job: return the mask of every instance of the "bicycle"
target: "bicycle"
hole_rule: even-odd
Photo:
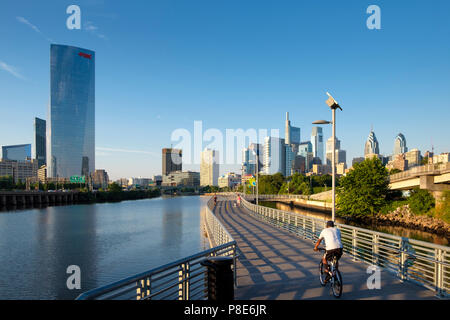
[[[343,285],[341,273],[339,271],[337,267],[337,257],[334,255],[330,261],[328,261],[329,269],[328,274],[325,273],[322,258],[319,264],[319,277],[320,283],[323,287],[329,282],[331,285],[331,287],[334,297],[338,298],[341,297]],[[318,248],[319,251],[324,252],[324,258],[327,251],[323,248]],[[328,282],[325,282],[327,274],[329,278]]]

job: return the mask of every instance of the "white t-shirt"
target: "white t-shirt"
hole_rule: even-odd
[[[341,241],[341,235],[340,230],[334,227],[330,228],[324,228],[320,234],[319,239],[323,239],[325,240],[326,250],[338,249],[343,247]]]

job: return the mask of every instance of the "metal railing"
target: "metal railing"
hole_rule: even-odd
[[[341,238],[345,252],[353,257],[354,261],[360,261],[382,267],[394,273],[402,280],[413,282],[435,291],[439,297],[450,297],[450,247],[443,246],[388,234],[343,224],[336,224],[341,232]],[[316,241],[326,224],[325,220],[290,212],[252,204],[242,197],[242,203],[244,207],[250,210],[252,216],[260,220],[304,238]]]
[[[236,281],[236,243],[212,212],[209,206],[202,212],[202,222],[210,240],[215,245],[209,249],[196,254],[159,267],[130,277],[99,288],[93,289],[84,293],[77,297],[77,300],[102,300],[106,299],[111,300],[206,300],[208,295],[207,280],[207,268],[200,263],[207,258],[214,256],[231,256],[235,259],[233,264],[235,281]]]

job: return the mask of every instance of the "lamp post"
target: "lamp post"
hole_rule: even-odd
[[[332,111],[332,121],[320,120],[312,122],[315,124],[332,124],[332,221],[335,222],[335,153],[336,133],[335,135],[336,129],[336,117],[335,112],[338,107],[342,112],[342,109],[335,99],[327,92],[326,94],[330,97],[325,101]]]

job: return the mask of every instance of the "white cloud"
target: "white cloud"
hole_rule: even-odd
[[[18,16],[16,18],[19,22],[24,24],[28,26],[34,30],[36,32],[42,35],[47,41],[52,42],[53,42],[52,39],[49,38],[41,32],[39,28],[31,23],[26,19],[24,17]]]
[[[93,24],[93,22],[89,21],[88,21],[83,25],[83,29],[100,38],[105,39],[106,39],[106,36],[98,32],[98,27]]]
[[[17,78],[22,80],[26,80],[26,78],[19,73],[16,68],[2,61],[0,61],[0,69],[6,71],[11,74]]]

